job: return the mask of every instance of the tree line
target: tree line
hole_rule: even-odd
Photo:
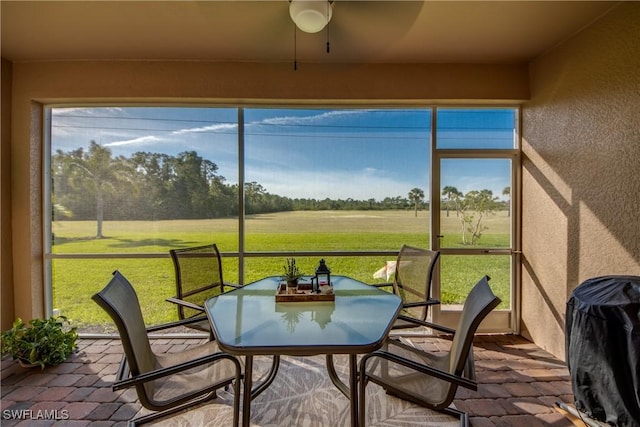
[[[203,158],[194,151],[181,152],[176,156],[161,153],[137,152],[128,157],[114,156],[109,148],[92,141],[86,151],[83,147],[67,152],[57,150],[52,157],[53,195],[53,217],[57,220],[98,220],[97,236],[102,237],[101,223],[105,220],[142,220],[203,219],[233,217],[239,215],[238,184],[228,184],[225,177],[218,173],[218,166],[213,162]],[[405,197],[388,197],[383,200],[328,199],[292,198],[271,194],[258,182],[249,182],[244,185],[244,208],[246,214],[253,214],[299,210],[376,210],[399,209],[429,209],[422,190],[414,189]]]
[[[136,152],[129,157],[113,155],[110,149],[91,141],[88,150],[81,148],[67,152],[58,150],[52,157],[53,192],[53,220],[97,220],[96,237],[102,238],[102,223],[106,220],[148,220],[203,219],[234,217],[239,216],[238,185],[227,183],[225,177],[218,173],[218,166],[211,161],[203,158],[194,151],[186,151],[174,156],[160,153]],[[255,214],[302,210],[413,210],[416,216],[419,210],[430,209],[423,190],[419,188],[412,188],[406,196],[387,197],[382,200],[330,199],[292,198],[271,194],[258,182],[249,182],[244,185],[244,214]],[[499,201],[490,190],[472,191],[463,194],[454,187],[443,187],[442,196],[443,209],[455,211],[461,224],[462,244],[476,244],[485,228],[483,220],[500,209],[508,208],[508,202]],[[508,186],[502,195],[510,195]]]

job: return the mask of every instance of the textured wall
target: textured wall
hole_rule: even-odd
[[[13,302],[14,298],[13,285],[13,267],[12,244],[11,215],[11,110],[11,96],[12,64],[3,59],[0,66],[1,84],[0,93],[1,97],[0,118],[1,128],[0,143],[0,186],[1,190],[0,209],[0,300],[0,325],[4,331],[9,328],[13,322],[14,318]]]
[[[531,101],[523,108],[523,248],[522,331],[539,345],[564,359],[564,323],[566,302],[575,287],[588,278],[611,274],[640,274],[640,2],[626,2],[615,8],[590,27],[530,64]]]

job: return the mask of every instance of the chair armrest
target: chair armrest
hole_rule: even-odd
[[[153,332],[170,328],[187,325],[193,323],[197,323],[208,318],[205,316],[199,316],[197,317],[193,317],[186,319],[176,321],[158,325],[147,327],[146,330],[148,332]]]
[[[228,354],[220,352],[212,354],[188,361],[179,365],[176,365],[155,370],[139,375],[114,382],[112,386],[113,391],[119,390],[141,384],[196,367],[202,365],[210,363],[224,358],[234,362],[236,369],[236,378],[241,378],[241,365],[237,358]]]
[[[409,308],[427,306],[435,305],[440,304],[440,301],[435,299],[429,299],[426,301],[403,303],[403,308]]]
[[[204,312],[204,307],[198,305],[187,301],[185,301],[175,297],[167,297],[165,301],[169,302],[186,307],[203,312]]]
[[[404,366],[426,375],[429,375],[442,380],[456,384],[474,391],[477,391],[477,384],[475,381],[440,370],[428,365],[422,364],[409,360],[397,355],[384,350],[378,350],[362,357],[360,364],[360,375],[367,376],[366,371],[366,364],[368,360],[374,357],[379,357]]]
[[[421,326],[427,327],[433,329],[450,334],[455,334],[455,329],[450,328],[430,322],[424,321],[407,316],[403,315],[398,315],[398,319]]]
[[[388,282],[384,283],[379,283],[369,284],[370,286],[379,287],[393,287],[394,283],[392,282]]]
[[[123,354],[116,375],[116,381],[119,381],[127,378],[130,376],[130,372],[127,359],[125,354]]]

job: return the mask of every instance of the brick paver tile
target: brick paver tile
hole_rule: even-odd
[[[45,391],[47,388],[43,387],[23,386],[25,387],[17,387],[10,393],[5,397],[7,400],[11,400],[19,402],[20,401],[29,401],[35,396]]]
[[[30,375],[23,378],[20,382],[15,384],[21,387],[24,386],[37,386],[44,385],[56,377],[56,375],[52,374],[39,372],[38,374],[34,375]],[[39,368],[31,368],[34,369],[41,369]]]
[[[504,399],[505,405],[511,405],[516,408],[517,408],[517,412],[511,412],[509,413],[529,414],[533,414],[550,413],[554,411],[551,407],[544,402],[537,398],[533,397],[522,397],[518,398],[512,398]]]
[[[497,383],[501,384],[508,383],[515,383],[521,381],[528,381],[528,378],[523,378],[523,376],[515,372],[508,370],[510,371],[480,371],[476,372],[477,380],[478,383]]]
[[[559,427],[574,427],[573,422],[562,414],[558,413],[551,413],[549,414],[537,414],[536,418],[540,419],[544,424],[548,426]]]
[[[66,373],[68,374],[58,375],[48,383],[46,384],[48,387],[59,386],[72,386],[77,382],[84,377],[83,375]]]
[[[76,363],[67,362],[51,367],[47,368],[47,372],[54,374],[66,374],[71,373],[84,364],[80,363]]]
[[[114,402],[119,397],[119,393],[115,392],[110,388],[97,388],[84,400],[89,402],[93,401],[94,402]]]
[[[60,421],[53,424],[53,427],[86,427],[90,426],[91,422],[92,421],[86,420],[63,420],[65,421]]]
[[[48,427],[52,426],[55,422],[54,420],[41,420],[27,419],[21,421],[14,425],[17,427]]]
[[[97,374],[100,376],[104,376],[111,375],[114,379],[119,369],[119,363],[110,363],[103,369]]]
[[[57,401],[64,400],[66,396],[73,392],[76,389],[72,387],[49,387],[41,393],[31,398],[35,401]]]
[[[70,419],[78,420],[85,419],[95,408],[99,406],[99,403],[93,402],[73,402],[68,404],[65,408],[69,413]]]
[[[498,415],[506,415],[507,413],[504,407],[500,403],[497,399],[474,399],[465,401],[465,405],[469,408],[468,412],[469,412],[475,416],[481,416],[486,417]]]
[[[137,392],[133,389],[128,389],[120,391],[119,390],[119,395],[117,399],[118,402],[128,403],[137,401],[138,399]]]
[[[548,382],[535,382],[531,385],[540,391],[540,395],[561,395],[572,394],[572,390],[571,383],[566,381],[552,381]]]
[[[95,387],[75,387],[73,392],[66,396],[66,401],[70,402],[79,401],[84,401],[89,395],[95,391]]]
[[[84,364],[74,371],[74,374],[96,374],[98,373],[107,366],[107,364],[97,363],[92,363],[90,364]]]
[[[501,384],[494,383],[484,384],[480,383],[482,384],[478,384],[478,391],[474,392],[460,387],[458,393],[462,394],[462,390],[468,391],[471,393],[476,393],[476,395],[485,398],[503,398],[511,396],[508,390]],[[473,398],[473,395],[470,397]]]
[[[4,403],[4,399],[6,395],[7,395],[16,389],[17,386],[13,385],[8,385],[2,384],[2,385],[0,388],[1,395]]]
[[[506,415],[508,416],[494,417],[490,417],[491,421],[498,427],[549,427],[549,425],[545,423],[541,420],[532,415]]]
[[[3,410],[14,411],[28,410],[29,409],[34,405],[34,402],[30,401],[19,401],[11,405],[7,405],[5,408],[3,405]]]
[[[558,396],[541,396],[537,398],[541,400],[542,401],[549,407],[555,408],[558,401],[568,404],[573,404],[575,399],[573,395],[562,395]]]
[[[94,375],[83,375],[74,385],[74,386],[79,387],[90,387],[95,385],[100,379],[98,376]]]
[[[469,419],[471,427],[495,427],[495,425],[490,419],[486,418],[473,417],[469,417]]]
[[[105,345],[93,344],[84,348],[83,351],[88,354],[102,354],[108,349],[108,345]]]
[[[2,361],[2,367],[0,373],[0,378],[4,384],[5,379],[15,375],[28,375],[28,369],[23,368],[15,361],[9,358]]]
[[[120,362],[122,358],[122,354],[114,353],[103,353],[103,357],[99,359],[99,363],[103,363],[110,364],[108,363],[119,365]]]
[[[105,375],[103,376],[97,376],[99,377],[92,376],[97,379],[96,380],[93,385],[95,387],[110,388],[113,384],[115,380],[116,376],[114,375]]]
[[[50,415],[57,416],[60,418],[64,417],[64,413],[61,411],[67,404],[66,402],[52,401],[41,401],[43,402],[38,402],[33,405],[30,409],[33,411],[49,411]],[[50,412],[53,411],[53,414]]]
[[[507,383],[503,386],[510,392],[511,396],[518,397],[523,397],[536,396],[540,395],[540,391],[529,383],[524,383],[518,382],[520,383]]]
[[[127,421],[135,417],[140,409],[140,405],[132,403],[128,403],[121,405],[119,409],[113,413],[110,419],[116,421]]]
[[[110,418],[122,405],[121,403],[102,403],[95,409],[91,413],[87,415],[86,419],[97,420],[106,420]]]

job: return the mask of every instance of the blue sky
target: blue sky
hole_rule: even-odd
[[[381,200],[387,197],[405,196],[415,186],[429,194],[431,115],[430,109],[296,109],[246,108],[244,112],[245,154],[245,180],[259,182],[269,193],[296,198],[371,199]],[[52,127],[52,148],[66,152],[81,147],[88,147],[91,140],[110,148],[113,154],[129,156],[138,151],[165,153],[173,155],[192,150],[218,165],[220,174],[230,183],[238,182],[238,111],[234,108],[116,107],[95,108],[61,108],[53,110]],[[441,110],[437,116],[439,148],[511,148],[513,144],[514,113],[508,110]],[[442,185],[452,185],[463,191],[489,189],[502,198],[502,188],[509,186],[509,160],[445,160],[442,169]]]

